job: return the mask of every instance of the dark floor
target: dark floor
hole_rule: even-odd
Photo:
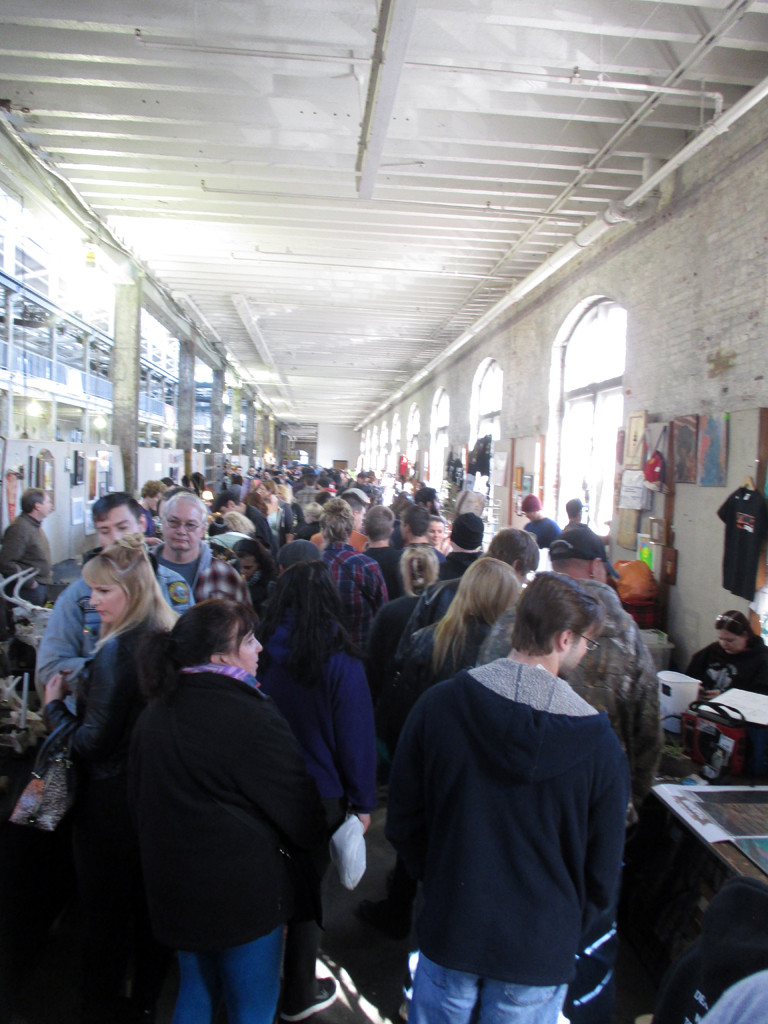
[[[333,878],[328,888],[326,907],[326,933],[318,972],[332,974],[339,983],[340,997],[336,1003],[314,1019],[323,1024],[349,1024],[353,1022],[377,1024],[396,1023],[403,1000],[402,987],[410,944],[408,940],[397,942],[384,937],[356,917],[354,911],[361,898],[378,898],[383,894],[385,879],[395,857],[383,836],[384,809],[374,814],[367,841],[368,871],[355,892],[348,892]],[[13,1017],[0,1020],[3,1024],[76,1024],[77,932],[76,914],[70,905],[53,929],[48,940],[42,941],[30,959],[19,990],[15,996]],[[617,969],[618,992],[615,1024],[634,1024],[636,1015],[652,1011],[653,986],[631,950],[623,944]],[[173,979],[168,980],[158,1017],[158,1024],[170,1024],[175,994]],[[41,871],[45,880],[55,868],[57,852],[51,851],[48,863],[42,862]],[[12,866],[6,862],[0,869],[7,870]]]

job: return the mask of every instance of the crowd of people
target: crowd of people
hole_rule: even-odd
[[[112,492],[94,502],[92,514],[99,546],[84,557],[82,575],[57,598],[37,656],[48,727],[76,719],[73,751],[82,779],[72,819],[74,859],[86,936],[81,981],[82,1023],[151,1019],[174,952],[181,978],[173,1024],[212,1024],[224,1002],[230,1024],[302,1021],[330,1006],[337,996],[335,981],[315,976],[329,837],[351,814],[368,830],[379,786],[387,783],[387,836],[398,854],[385,896],[359,904],[358,913],[373,928],[402,939],[410,933],[418,885],[424,892],[415,927],[419,955],[408,1019],[418,1024],[508,1021],[523,1024],[611,1024],[618,893],[624,838],[653,782],[662,743],[655,665],[611,583],[604,545],[581,521],[581,503],[571,503],[565,530],[543,517],[538,497],[522,502],[531,529],[502,528],[485,545],[484,497],[465,491],[447,518],[434,488],[414,486],[386,506],[374,474],[276,470],[242,477],[232,471],[212,496],[202,478],[146,482],[139,497]],[[763,650],[736,612],[718,618],[719,653],[698,657],[707,687],[723,689],[723,672],[745,679]],[[50,509],[39,492],[27,493],[24,528],[39,555],[39,524]],[[121,1000],[127,970],[132,973],[131,1003]],[[552,570],[535,574],[546,546]],[[739,641],[729,652],[721,632]]]

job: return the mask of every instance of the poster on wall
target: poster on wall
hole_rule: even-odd
[[[628,417],[625,439],[624,468],[631,470],[642,470],[644,463],[644,437],[646,425],[646,411],[632,412]]]
[[[80,485],[84,483],[85,477],[85,453],[82,451],[76,451],[74,457],[74,485]]]
[[[17,471],[13,470],[8,470],[5,476],[5,490],[7,509],[7,521],[10,523],[15,519],[18,513],[19,487],[19,475]]]
[[[55,506],[54,483],[54,456],[48,449],[44,449],[37,453],[36,460],[36,473],[35,478],[37,487],[42,489],[50,495],[52,501]]]
[[[98,460],[92,457],[88,457],[87,496],[88,500],[92,502],[98,497]]]
[[[698,482],[700,486],[713,486],[724,487],[726,483],[728,435],[727,434],[728,414],[699,416],[698,431]]]
[[[672,426],[673,456],[673,474],[675,483],[697,483],[698,422],[699,418],[695,415],[688,415],[674,419]]]
[[[507,479],[508,453],[502,452],[497,452],[493,456],[491,471],[491,481],[494,487],[507,487]]]

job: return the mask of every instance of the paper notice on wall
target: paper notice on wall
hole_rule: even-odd
[[[507,486],[508,453],[504,452],[494,452],[492,463],[491,480],[493,486],[503,487]]]
[[[626,470],[622,473],[618,507],[622,509],[640,510],[644,508],[645,496],[644,475],[642,470]]]

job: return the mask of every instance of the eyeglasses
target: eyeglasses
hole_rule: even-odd
[[[588,637],[582,634],[575,634],[585,640],[587,649],[587,651],[593,651],[598,650],[600,646],[599,642]]]
[[[182,530],[188,533],[192,533],[200,529],[203,523],[198,522],[185,522],[175,519],[165,519],[165,525],[172,530],[176,531],[180,531]]]
[[[727,614],[722,614],[716,619],[715,626],[715,630],[724,630],[738,636],[742,636],[748,631],[742,622]]]

